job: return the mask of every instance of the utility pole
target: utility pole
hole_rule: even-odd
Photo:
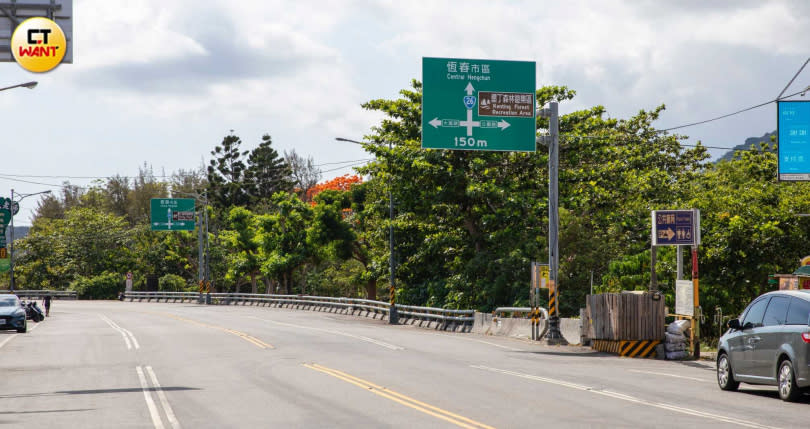
[[[10,261],[10,291],[13,295],[15,288],[14,265],[14,198],[14,189],[11,189],[11,202],[10,211],[11,215],[10,224],[11,228],[10,233],[9,253]]]
[[[199,296],[198,303],[200,304],[204,303],[204,297],[203,293],[205,284],[204,252],[203,235],[203,210],[201,209],[197,212],[198,244],[198,273]]]
[[[394,233],[393,228],[394,216],[392,190],[392,185],[390,161],[392,154],[389,154],[389,175],[388,186],[389,208],[389,250],[390,284],[389,298],[390,302],[389,313],[389,324],[398,324],[398,315],[396,305],[395,271],[394,244]],[[392,152],[392,143],[389,139],[389,152]]]
[[[549,253],[549,329],[545,338],[547,343],[553,345],[567,344],[559,328],[559,297],[558,286],[559,252],[558,238],[559,234],[559,213],[558,202],[559,198],[558,183],[559,155],[559,123],[558,102],[550,102],[549,108],[540,111],[541,116],[549,118],[549,132],[550,136],[548,161],[549,169],[549,193],[548,197],[549,215],[549,235],[548,239]]]

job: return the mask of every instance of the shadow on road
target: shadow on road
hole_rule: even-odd
[[[65,409],[47,410],[25,411],[0,411],[0,415],[7,414],[28,414],[51,413],[71,412],[88,411],[96,411],[95,407],[90,409]]]
[[[203,390],[198,388],[184,387],[176,387],[170,386],[168,387],[154,388],[152,387],[144,389],[140,387],[134,388],[99,389],[80,390],[60,391],[52,392],[34,393],[12,394],[0,394],[0,399],[35,397],[57,396],[66,395],[98,394],[113,393],[139,393],[145,391],[176,391],[199,390]]]
[[[577,357],[605,357],[616,356],[611,354],[596,351],[590,352],[573,352],[551,351],[534,351],[520,350],[513,353],[529,354],[533,354],[554,356]]]
[[[741,384],[741,389],[734,393],[737,394],[744,394],[752,396],[757,396],[765,398],[769,398],[781,402],[778,392],[773,388],[775,390],[768,390],[758,389],[755,387],[742,388]],[[800,403],[810,403],[810,395],[805,393],[797,402]]]

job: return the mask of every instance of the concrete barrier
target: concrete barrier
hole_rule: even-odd
[[[471,332],[476,334],[485,335],[501,336],[525,339],[531,339],[531,320],[524,318],[511,318],[493,317],[492,314],[475,312],[474,317],[474,321]],[[581,344],[581,319],[567,318],[561,318],[560,323],[560,329],[564,337],[569,344],[576,345]]]

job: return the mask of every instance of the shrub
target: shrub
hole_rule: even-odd
[[[158,285],[160,291],[174,291],[178,292],[186,290],[188,285],[184,278],[180,276],[173,274],[167,274],[159,278]]]
[[[80,276],[70,284],[70,289],[76,291],[79,299],[88,299],[92,300],[101,299],[116,299],[119,293],[124,290],[124,280],[122,275],[118,273],[105,272],[100,275],[92,277],[88,277]]]

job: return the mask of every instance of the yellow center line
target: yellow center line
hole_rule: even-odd
[[[411,408],[464,428],[475,429],[495,429],[492,427],[484,424],[439,408],[425,403],[359,378],[338,370],[333,369],[316,364],[302,364],[306,367],[329,375],[355,385],[383,397]]]
[[[242,332],[227,328],[208,324],[191,319],[187,319],[182,317],[167,313],[161,313],[147,312],[149,313],[169,317],[181,321],[212,329],[215,329],[235,335],[263,349],[275,349],[274,346],[259,339]]]

